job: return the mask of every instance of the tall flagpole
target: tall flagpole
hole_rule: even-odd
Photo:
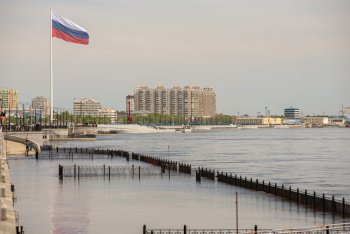
[[[52,10],[50,7],[50,124],[53,124],[53,64],[52,47]]]

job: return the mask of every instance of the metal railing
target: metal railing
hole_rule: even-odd
[[[308,227],[297,228],[285,229],[258,229],[256,225],[254,229],[187,229],[187,225],[184,225],[183,229],[147,229],[145,224],[143,227],[143,234],[333,234],[350,233],[350,223],[342,223],[338,224],[333,224],[316,226]]]
[[[75,165],[71,166],[61,166],[62,170],[62,175],[59,176],[69,177],[84,176],[138,176],[139,174],[144,176],[157,175],[161,175],[161,169],[154,167],[143,167],[139,166],[137,167],[133,165],[131,166],[112,166],[104,165],[100,166],[80,165]]]
[[[337,224],[333,224],[323,225],[308,227],[297,228],[285,229],[279,229],[273,230],[273,234],[300,234],[304,233],[313,234],[320,234],[339,233],[350,233],[350,223],[341,223]]]

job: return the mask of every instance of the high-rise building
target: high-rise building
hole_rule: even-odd
[[[14,110],[18,108],[19,99],[17,90],[6,88],[0,88],[0,100],[1,98],[0,105],[1,105],[0,108],[7,110],[6,109]]]
[[[203,116],[203,100],[202,91],[200,87],[198,86],[185,86],[183,90],[183,112],[182,114],[187,117],[199,117]]]
[[[216,111],[216,94],[213,88],[209,87],[205,87],[203,90],[203,116],[212,116]]]
[[[180,111],[180,108],[182,110],[183,108],[183,101],[182,88],[181,90],[180,86],[175,86],[169,90],[169,105],[170,107],[169,114],[175,115],[179,115]],[[182,112],[184,111],[181,111]]]
[[[42,96],[34,98],[33,97],[31,107],[34,111],[39,112],[43,115],[41,116],[46,116],[50,115],[50,105],[49,100]]]
[[[300,119],[300,110],[297,108],[289,107],[291,108],[285,108],[284,111],[284,115],[286,119]]]
[[[169,112],[169,107],[168,96],[169,90],[165,89],[164,86],[159,86],[153,90],[154,94],[154,113],[161,114],[168,114]]]
[[[163,86],[159,86],[154,89],[151,89],[147,86],[142,86],[134,90],[135,104],[135,111],[142,113],[151,113],[164,114],[181,115],[187,117],[194,117],[211,116],[215,114],[216,110],[216,95],[214,90],[209,87],[202,89],[198,86],[186,86],[183,88],[175,86],[170,89],[168,89]]]
[[[84,99],[74,100],[73,105],[74,116],[75,115],[81,115],[98,116],[98,112],[101,108],[101,105],[99,101],[95,99],[83,98]]]
[[[154,94],[153,90],[149,89],[149,87],[147,86],[142,86],[138,88],[137,88],[134,93],[135,103],[135,111],[145,113],[154,113]]]

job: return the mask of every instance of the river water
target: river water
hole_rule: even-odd
[[[283,228],[309,226],[319,224],[350,221],[337,216],[319,213],[271,195],[204,180],[199,184],[190,176],[181,175],[172,177],[146,176],[140,180],[127,177],[113,177],[110,181],[94,177],[83,177],[79,180],[72,178],[64,178],[63,183],[58,180],[58,164],[71,165],[69,160],[37,160],[20,157],[9,159],[12,183],[15,184],[17,201],[14,206],[20,215],[20,222],[28,233],[142,233],[142,224],[154,228],[181,228],[185,223],[190,228],[235,228],[235,191],[239,196],[239,227],[244,228],[251,228],[256,224],[260,228]],[[94,141],[53,142],[52,144],[69,147],[92,147],[120,149],[152,155],[189,163],[194,167],[201,166],[277,183],[308,190],[350,200],[350,133],[349,129],[270,129],[228,130],[185,133],[127,134],[100,136]],[[110,165],[126,165],[125,159],[117,158],[112,160],[74,161],[75,164]],[[131,160],[128,164],[136,163]]]

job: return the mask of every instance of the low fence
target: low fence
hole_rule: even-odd
[[[48,146],[47,145],[42,148],[42,153],[36,159],[51,159],[49,160],[58,159],[69,159],[73,160],[76,159],[88,159],[92,160],[100,158],[112,158],[116,156],[125,158],[128,162],[132,157],[132,159],[151,164],[157,166],[161,167],[162,172],[164,173],[166,169],[183,173],[187,174],[191,174],[192,168],[190,164],[183,163],[175,161],[163,159],[142,154],[132,153],[126,152],[128,151],[118,150],[102,149],[70,147],[71,148],[63,148]]]
[[[344,217],[350,215],[350,204],[346,202],[344,198],[341,200],[336,200],[334,196],[330,198],[325,196],[325,194],[320,195],[315,192],[309,193],[308,190],[301,191],[299,188],[293,190],[291,186],[287,187],[283,186],[285,185],[278,186],[277,183],[272,184],[271,182],[259,181],[258,179],[254,179],[230,174],[217,171],[217,181],[228,184],[242,187],[258,191],[261,191],[281,197],[282,199],[286,199],[315,209],[320,210],[324,212],[328,211],[330,212],[340,214]]]
[[[147,229],[145,224],[143,227],[143,234],[306,234],[304,233],[311,234],[339,234],[350,233],[350,223],[341,223],[339,224],[334,224],[324,225],[309,227],[296,228],[288,229],[258,229],[256,225],[255,225],[254,229],[188,229],[186,225],[181,229]]]
[[[238,186],[275,195],[287,200],[295,202],[299,205],[304,205],[323,212],[330,212],[334,214],[338,214],[344,217],[350,216],[350,203],[346,202],[344,198],[340,200],[335,198],[334,196],[330,197],[325,196],[325,194],[316,194],[316,191],[311,192],[297,188],[288,187],[274,183],[262,181],[256,179],[239,176],[202,167],[197,169],[195,172],[196,176],[196,181],[200,182],[202,177],[215,181],[231,185]],[[72,159],[77,157],[76,154],[93,159],[95,155],[103,155],[108,157],[112,157],[116,156],[123,157],[128,161],[131,159],[147,163],[161,167],[161,171],[163,174],[167,168],[169,172],[170,177],[170,171],[175,171],[188,174],[192,174],[192,165],[174,161],[137,153],[130,153],[126,151],[119,150],[84,148],[57,148],[48,148],[49,154],[53,157],[61,152]]]
[[[134,165],[130,166],[107,166],[105,165],[101,166],[79,165],[75,165],[69,166],[65,166],[59,165],[59,178],[68,177],[78,177],[101,176],[105,177],[118,176],[137,176],[140,178],[141,175],[146,176],[154,175],[158,175],[162,174],[161,169],[154,167],[140,167],[142,166],[135,167]]]

